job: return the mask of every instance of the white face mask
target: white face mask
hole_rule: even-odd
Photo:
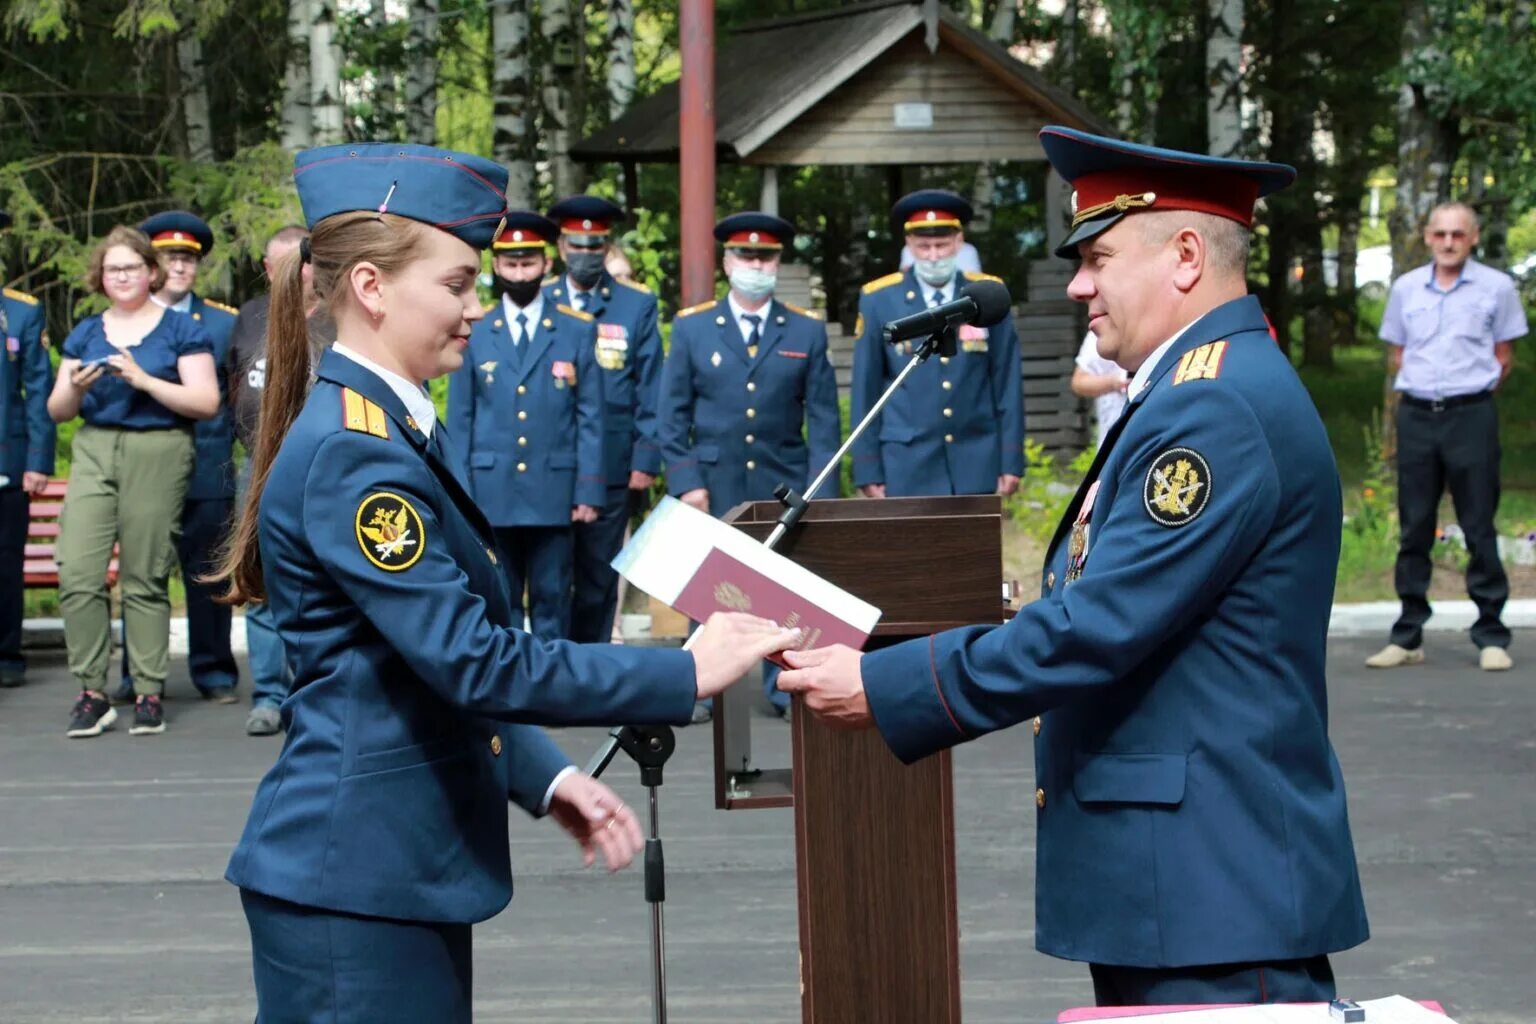
[[[933,287],[938,288],[948,284],[954,277],[956,262],[955,256],[932,260],[926,260],[918,259],[914,261],[914,268],[917,276],[925,283]]]
[[[729,274],[730,286],[742,295],[753,300],[763,299],[772,294],[776,286],[776,274],[748,267],[738,267]]]

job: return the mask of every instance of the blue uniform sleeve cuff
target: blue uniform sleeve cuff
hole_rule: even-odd
[[[924,637],[866,654],[861,659],[861,671],[868,703],[876,726],[892,752],[904,763],[909,764],[971,738],[964,731],[952,711],[943,692],[937,671],[933,637]]]

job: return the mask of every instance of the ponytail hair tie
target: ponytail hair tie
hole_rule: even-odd
[[[312,255],[309,236],[305,236],[299,243],[299,251],[300,259],[302,264],[307,264],[312,262]]]

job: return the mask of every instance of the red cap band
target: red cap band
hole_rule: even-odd
[[[493,250],[544,248],[550,243],[536,232],[523,228],[507,228],[493,241]]]
[[[1136,167],[1085,174],[1075,179],[1075,218],[1084,219],[1085,212],[1101,208],[1094,216],[1114,210],[1188,210],[1220,216],[1251,227],[1254,207],[1259,194],[1260,182],[1251,176],[1191,166],[1177,168],[1157,169]]]
[[[782,243],[778,237],[768,232],[758,230],[754,231],[740,231],[731,235],[725,242],[725,247],[760,249],[782,249]]]
[[[190,233],[174,230],[157,233],[151,241],[152,246],[157,249],[176,248],[186,248],[201,253],[203,246]]]
[[[609,226],[607,222],[584,218],[572,218],[561,221],[560,228],[563,233],[582,235],[605,235],[609,233]]]
[[[915,212],[909,217],[904,226],[907,231],[922,229],[938,229],[951,228],[958,231],[963,226],[960,220],[954,212],[941,210],[920,210]]]

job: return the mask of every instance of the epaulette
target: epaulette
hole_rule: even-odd
[[[39,299],[31,294],[7,287],[3,289],[3,293],[6,298],[26,304],[35,306],[39,304]]]
[[[593,322],[595,318],[592,314],[578,310],[573,307],[563,304],[557,304],[557,308],[560,312],[584,322]]]
[[[972,272],[966,271],[963,276],[969,281],[989,281],[1001,284],[1003,283],[1002,279],[996,276],[979,272]]]
[[[712,300],[707,302],[688,307],[677,312],[676,318],[680,319],[689,316],[714,308],[717,304],[719,300]]]
[[[648,295],[653,294],[651,289],[646,285],[642,283],[624,279],[615,278],[616,283],[641,293]]]
[[[543,279],[540,286],[545,286],[553,284],[559,281],[561,275],[553,274]]]
[[[813,311],[805,309],[786,302],[783,305],[790,311],[807,318],[814,320],[820,321],[824,319],[824,314],[820,311]]]
[[[1200,346],[1185,353],[1180,359],[1174,374],[1173,387],[1193,380],[1216,380],[1219,376],[1223,360],[1228,347],[1228,341],[1222,340]]]
[[[347,430],[365,433],[387,440],[389,436],[386,415],[380,406],[349,388],[344,388],[342,392],[344,417],[343,424]]]
[[[202,301],[204,305],[232,315],[238,315],[238,309],[218,301],[203,297]]]
[[[903,280],[904,274],[900,272],[895,272],[869,282],[862,287],[862,294],[871,294],[888,287],[895,285]]]
[[[489,313],[499,305],[500,305],[500,300],[494,300],[487,303],[483,306],[482,312]]]

